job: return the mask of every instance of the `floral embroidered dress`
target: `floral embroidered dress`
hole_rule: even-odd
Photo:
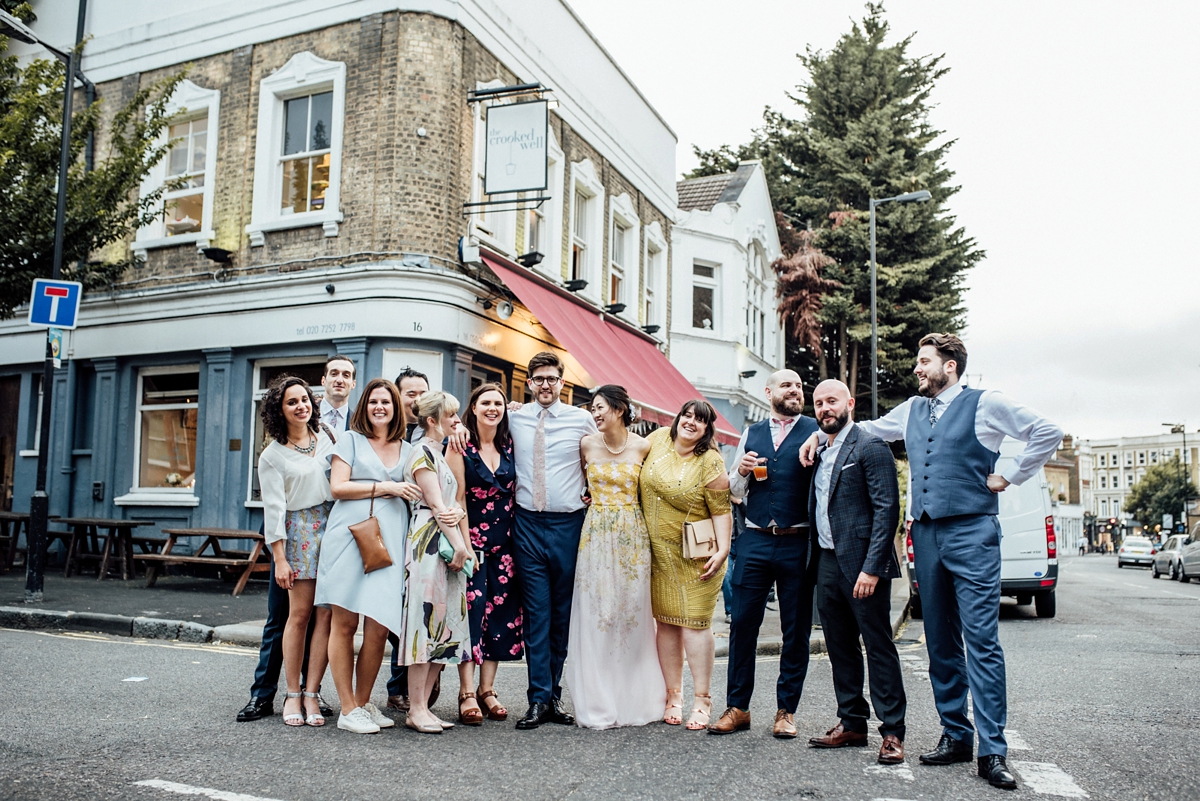
[[[651,545],[638,497],[640,463],[588,464],[587,475],[592,502],[585,517],[578,554],[569,634],[568,659],[564,670],[579,727],[600,729],[642,725],[659,720],[667,693],[657,657],[654,620],[651,605]]]
[[[479,568],[468,582],[467,589],[473,659],[478,664],[484,660],[505,661],[520,660],[523,655],[523,614],[520,604],[520,593],[514,569],[512,534],[516,472],[511,441],[502,446],[498,445],[501,459],[494,474],[486,464],[473,443],[468,443],[464,454],[465,504],[472,547],[482,557]]]
[[[401,642],[400,663],[406,665],[427,663],[456,664],[472,658],[466,594],[467,578],[464,572],[453,573],[439,554],[441,532],[429,507],[422,502],[414,504],[405,549],[404,629],[399,633]],[[446,507],[456,506],[457,483],[438,446],[425,437],[414,444],[405,469],[404,481],[416,483],[416,472],[430,469],[436,474]]]

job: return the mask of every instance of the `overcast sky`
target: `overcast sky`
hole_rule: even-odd
[[[1200,285],[1193,231],[1200,206],[1200,158],[1197,154],[1200,2],[1149,0],[1143,2],[891,0],[885,5],[895,39],[916,31],[911,55],[944,54],[949,72],[934,89],[932,122],[957,141],[947,160],[962,188],[948,209],[988,254],[967,279],[969,375],[1041,411],[1080,438],[1159,434],[1162,422],[1187,422],[1189,431],[1200,429]],[[567,0],[679,136],[677,167],[680,174],[696,166],[691,147],[746,142],[767,104],[796,116],[799,110],[785,95],[805,77],[795,55],[807,46],[828,51],[866,8],[857,0]]]

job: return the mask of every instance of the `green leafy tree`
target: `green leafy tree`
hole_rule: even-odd
[[[1197,497],[1196,485],[1188,480],[1176,456],[1174,460],[1150,467],[1142,478],[1126,496],[1124,509],[1126,514],[1151,529],[1162,520],[1163,514],[1170,514],[1178,521],[1189,499]]]
[[[111,285],[134,263],[124,247],[114,247],[161,212],[162,194],[175,186],[170,183],[153,192],[138,196],[142,179],[169,149],[160,139],[169,121],[165,105],[184,74],[180,73],[162,79],[136,93],[106,124],[106,144],[89,172],[81,159],[90,134],[96,134],[103,114],[99,100],[89,106],[78,102],[72,118],[71,163],[67,181],[67,210],[64,231],[63,279],[82,281],[87,290]],[[22,69],[8,48],[8,39],[0,36],[0,207],[5,210],[0,216],[0,320],[14,316],[17,307],[28,301],[33,279],[51,277],[52,271],[65,66],[57,60],[36,59]],[[5,10],[29,21],[29,4],[5,2]],[[116,253],[116,258],[100,258],[105,253]]]
[[[696,152],[701,165],[691,176],[724,173],[746,158],[761,160],[776,209],[793,221],[817,232],[812,245],[832,260],[821,276],[838,286],[825,292],[819,313],[821,348],[790,336],[787,362],[809,382],[832,376],[847,381],[856,397],[869,396],[870,299],[868,201],[922,189],[932,192],[931,203],[887,204],[877,209],[877,237],[880,406],[885,412],[917,389],[910,368],[919,338],[930,331],[956,332],[963,327],[962,284],[965,273],[985,256],[946,210],[948,201],[959,189],[944,162],[952,143],[927,120],[935,82],[946,73],[939,57],[909,55],[915,34],[891,44],[882,3],[867,3],[867,13],[828,53],[810,48],[797,57],[809,76],[792,97],[803,113],[797,120],[768,107],[763,125],[746,145]],[[786,294],[780,308],[786,319],[789,306]]]

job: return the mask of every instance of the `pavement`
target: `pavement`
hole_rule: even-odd
[[[231,595],[232,584],[216,579],[170,576],[160,578],[155,587],[147,588],[141,579],[122,580],[110,578],[100,581],[90,575],[64,577],[56,570],[45,577],[43,604],[30,606],[24,603],[25,574],[19,569],[0,576],[0,627],[86,631],[158,639],[224,643],[258,648],[265,619],[268,586],[265,580],[251,580],[238,598]],[[758,642],[759,655],[780,654],[782,637],[778,607],[773,603],[766,611]],[[892,581],[892,628],[896,633],[907,617],[909,596],[907,580]],[[712,625],[718,657],[728,655],[729,625],[725,623],[721,599]],[[818,624],[810,639],[810,653],[825,653],[824,637]]]

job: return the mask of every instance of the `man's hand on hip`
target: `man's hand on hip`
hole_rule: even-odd
[[[998,474],[990,474],[987,479],[987,486],[990,491],[994,493],[1000,493],[1010,486],[1010,482],[1002,476]]]
[[[863,572],[860,572],[853,591],[853,597],[856,599],[864,599],[870,597],[874,592],[880,577]]]

